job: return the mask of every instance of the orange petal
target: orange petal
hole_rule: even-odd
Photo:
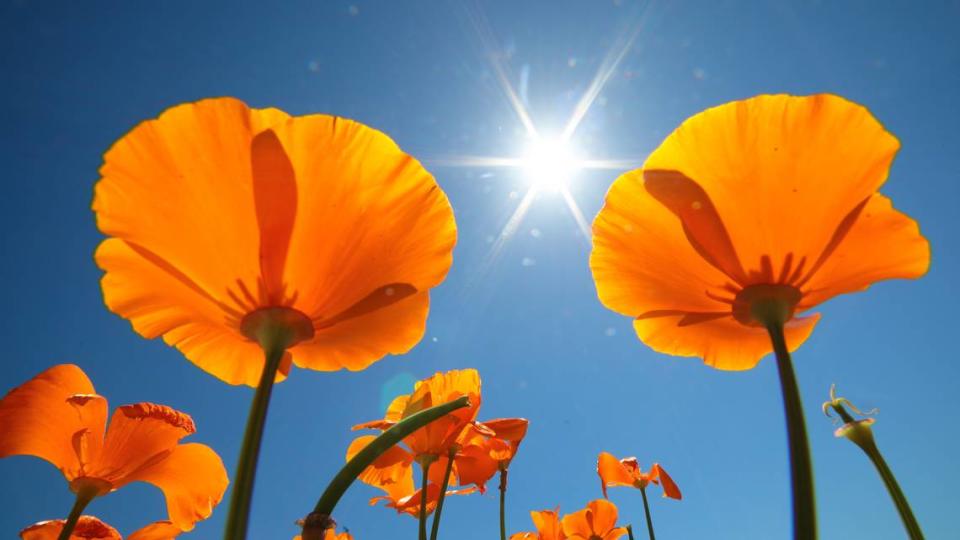
[[[128,248],[118,257],[119,246],[98,249],[97,264],[106,271],[102,284],[107,307],[132,321],[135,329],[148,338],[192,322],[220,324],[241,307],[229,294],[237,294],[238,280],[256,291],[260,270],[257,239],[259,235],[254,206],[251,185],[251,144],[254,134],[289,118],[277,110],[250,110],[240,101],[230,98],[218,98],[178,106],[165,111],[159,118],[141,123],[106,152],[93,204],[99,229],[112,238],[105,242],[124,242]],[[204,369],[217,361],[181,346],[182,351]],[[140,272],[146,267],[167,277],[150,288],[151,281]],[[168,340],[178,344],[187,339],[201,339],[197,331]],[[209,335],[202,335],[204,345],[211,340]],[[234,384],[248,381],[233,379]]]
[[[317,320],[328,319],[346,310],[386,284],[408,284],[418,291],[426,291],[442,281],[450,267],[457,230],[449,202],[432,177],[417,161],[402,151],[389,137],[378,131],[347,119],[323,115],[310,115],[296,118],[274,129],[293,165],[297,184],[297,221],[291,238],[285,274],[287,282],[295,284],[298,295],[294,306]]]
[[[539,535],[539,540],[563,540],[565,535],[559,515],[559,509],[551,510],[531,511],[531,518]]]
[[[601,480],[601,485],[604,497],[607,498],[607,487],[622,486],[633,486],[636,479],[624,465],[613,455],[606,452],[601,452],[598,457],[597,470],[599,476]]]
[[[664,496],[678,500],[682,499],[681,493],[677,485],[667,473],[659,464],[655,463],[652,467],[652,473],[654,473],[662,486],[664,492]]]
[[[123,540],[118,531],[109,525],[92,516],[83,515],[79,517],[74,529],[68,540]],[[39,522],[20,531],[20,540],[57,540],[66,522],[62,519]]]
[[[488,449],[482,445],[470,445],[462,448],[455,457],[455,463],[458,481],[460,485],[475,484],[482,494],[486,489],[486,483],[496,474],[499,465],[498,460],[492,457]]]
[[[509,536],[509,540],[540,540],[538,534],[533,532],[522,532],[520,533],[515,533]]]
[[[602,540],[616,540],[620,538],[628,533],[627,529],[623,527],[619,527],[611,530],[602,536]]]
[[[58,467],[68,480],[72,480],[81,474],[81,464],[77,451],[82,449],[82,443],[85,438],[89,444],[96,445],[103,436],[102,417],[95,411],[107,408],[104,403],[99,405],[99,396],[95,397],[96,404],[84,399],[82,404],[71,397],[77,395],[93,396],[95,388],[82,370],[74,365],[65,364],[52,367],[11,391],[0,401],[0,423],[3,427],[3,434],[0,438],[0,458],[15,455],[32,455],[45,460]]]
[[[840,294],[863,290],[876,281],[895,278],[918,278],[927,272],[930,260],[930,247],[926,239],[921,236],[916,222],[893,208],[889,198],[874,193],[844,238],[804,287],[805,295],[800,308],[809,308]]]
[[[877,190],[884,182],[899,143],[865,108],[837,96],[822,94],[811,96],[764,95],[711,108],[690,118],[674,131],[648,159],[643,169],[677,171],[696,182],[711,199],[734,244],[736,254],[748,272],[760,270],[761,258],[768,255],[775,265],[782,265],[789,253],[794,261],[805,259],[810,266],[829,243],[834,231],[850,210]],[[668,266],[673,271],[680,265]]]
[[[502,418],[492,420],[484,421],[483,425],[492,430],[497,438],[506,441],[519,443],[525,437],[529,424],[529,420],[522,418]]]
[[[196,522],[205,519],[211,515],[214,507],[220,502],[229,482],[225,468],[219,456],[210,448],[203,444],[189,443],[176,446],[169,454],[144,466],[126,477],[127,482],[142,481],[152,484],[163,491],[167,506],[170,521],[182,531],[192,530]]]
[[[301,343],[291,349],[294,364],[300,367],[324,371],[331,371],[344,368],[355,371],[364,369],[387,354],[402,354],[407,352],[420,341],[425,331],[425,324],[429,308],[429,292],[423,291],[408,296],[394,303],[360,316],[347,319],[332,326],[316,329],[314,339]]]
[[[165,520],[152,523],[136,531],[128,536],[127,540],[171,540],[178,537],[181,532],[180,528],[175,525],[170,521]]]
[[[695,324],[683,324],[684,314],[636,319],[633,325],[640,339],[655,351],[673,355],[703,358],[706,364],[721,370],[744,370],[753,368],[763,356],[773,351],[770,340],[765,328],[744,326],[731,317],[718,318]],[[819,313],[804,317],[795,318],[786,324],[785,332],[788,348],[792,351],[799,347],[809,336],[819,318]]]
[[[614,528],[617,516],[616,506],[604,499],[599,499],[590,502],[583,510],[564,516],[561,522],[564,533],[572,540],[589,540],[596,536],[603,536]]]
[[[195,432],[195,426],[190,416],[166,406],[149,403],[139,403],[120,407],[115,412],[112,418],[104,441],[102,453],[97,463],[92,466],[89,475],[111,482],[116,488],[130,481],[127,477],[158,456],[174,448],[181,439]]]
[[[293,167],[274,131],[269,129],[254,136],[251,146],[251,164],[253,192],[259,235],[259,251],[260,271],[269,304],[278,305],[284,302],[284,268],[296,217],[297,203],[297,187]]]
[[[358,476],[359,480],[369,485],[382,488],[389,485],[393,485],[400,491],[410,492],[414,489],[412,464],[413,456],[400,446],[393,446],[379,457]],[[352,442],[347,450],[346,461],[350,460],[365,447],[371,443],[376,437],[371,435],[359,437]]]
[[[730,311],[730,305],[710,298],[706,291],[733,297],[722,288],[731,280],[704,259],[690,243],[677,217],[646,190],[640,170],[625,173],[615,181],[607,194],[604,205],[593,224],[594,247],[591,253],[590,264],[600,300],[608,308],[622,314],[635,317],[651,311],[672,310],[703,312]]]

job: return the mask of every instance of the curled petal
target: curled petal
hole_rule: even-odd
[[[68,540],[123,540],[118,531],[109,525],[92,516],[83,515],[79,517],[74,529]],[[57,540],[67,520],[60,519],[40,522],[24,529],[20,533],[21,540]]]
[[[195,432],[196,428],[190,416],[166,406],[149,403],[140,403],[119,407],[112,417],[103,446],[101,457],[90,472],[91,475],[113,483],[116,488],[128,482],[126,477],[141,468],[165,457],[166,453],[176,447],[181,439]]]
[[[81,474],[82,465],[77,452],[85,437],[90,444],[96,445],[103,436],[102,417],[92,410],[100,408],[99,396],[94,397],[94,386],[80,368],[74,365],[66,364],[52,367],[11,391],[0,401],[0,422],[4,432],[0,440],[0,457],[15,455],[32,455],[45,460],[58,467],[68,480],[72,480]],[[92,397],[79,401],[71,398],[77,395]]]
[[[177,446],[162,458],[141,468],[125,478],[127,482],[142,481],[152,484],[163,491],[167,504],[170,521],[182,531],[192,530],[196,522],[208,518],[212,513],[214,507],[220,502],[229,482],[226,471],[220,458],[213,450],[202,444],[190,443]]]
[[[637,478],[625,467],[623,463],[611,454],[602,451],[598,456],[597,471],[601,481],[601,485],[604,497],[607,498],[607,488],[618,486],[633,486]]]
[[[655,463],[652,467],[652,473],[655,474],[664,491],[664,496],[678,500],[682,499],[681,493],[678,487],[674,481],[660,465]]]
[[[727,316],[693,324],[684,324],[684,319],[688,314],[681,313],[641,318],[634,321],[634,328],[640,339],[655,351],[680,356],[701,357],[707,365],[724,370],[744,370],[753,368],[763,356],[773,351],[766,329],[759,327],[748,327]],[[795,318],[786,325],[785,332],[788,348],[792,351],[799,347],[809,336],[819,318],[819,313]]]

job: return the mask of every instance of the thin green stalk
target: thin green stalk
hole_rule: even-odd
[[[448,461],[445,470],[444,477],[439,495],[436,509],[434,514],[430,537],[430,540],[437,540],[440,521],[446,492],[448,487],[456,452],[453,446],[448,454]]]
[[[782,390],[787,427],[792,487],[793,531],[795,540],[815,540],[817,536],[816,524],[814,488],[811,459],[800,395],[789,352],[785,340],[783,323],[779,321],[771,321],[766,326],[776,355],[777,365]]]
[[[875,444],[869,444],[861,447],[873,463],[884,482],[888,491],[896,506],[905,527],[911,540],[923,540],[924,536],[907,500],[891,470],[882,456]]]
[[[645,487],[640,489],[642,495],[648,531],[648,533],[650,540],[655,540],[655,536],[653,527],[652,522],[651,514],[649,508],[647,496],[645,491]]]
[[[75,501],[64,525],[58,537],[58,540],[69,540],[83,511],[86,507],[97,495],[98,491],[94,489],[80,489],[76,494]]]
[[[632,529],[632,525],[627,525],[626,528],[628,535],[628,539],[630,540],[634,540],[633,532]]]
[[[504,468],[500,468],[500,482],[499,486],[500,496],[500,503],[499,501],[500,511],[499,520],[501,540],[506,540],[505,511],[505,497],[507,486],[507,476],[508,470]]]
[[[278,335],[271,339],[267,339],[261,344],[265,354],[265,361],[260,380],[251,404],[243,442],[234,480],[233,488],[224,536],[224,540],[244,540],[246,536],[255,475],[266,417],[276,373],[289,340]]]
[[[419,516],[419,540],[427,540],[426,524],[427,506],[427,498],[428,477],[429,469],[433,462],[433,459],[424,459],[421,463],[422,473],[421,496]]]

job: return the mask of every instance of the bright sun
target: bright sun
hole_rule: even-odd
[[[559,139],[541,139],[537,138],[530,144],[523,159],[523,167],[529,180],[535,188],[556,191],[562,189],[568,181],[580,167],[579,161],[567,142]]]

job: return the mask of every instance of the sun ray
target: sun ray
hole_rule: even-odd
[[[592,242],[591,228],[584,215],[569,189],[562,187],[560,192],[584,239],[589,246]]]

